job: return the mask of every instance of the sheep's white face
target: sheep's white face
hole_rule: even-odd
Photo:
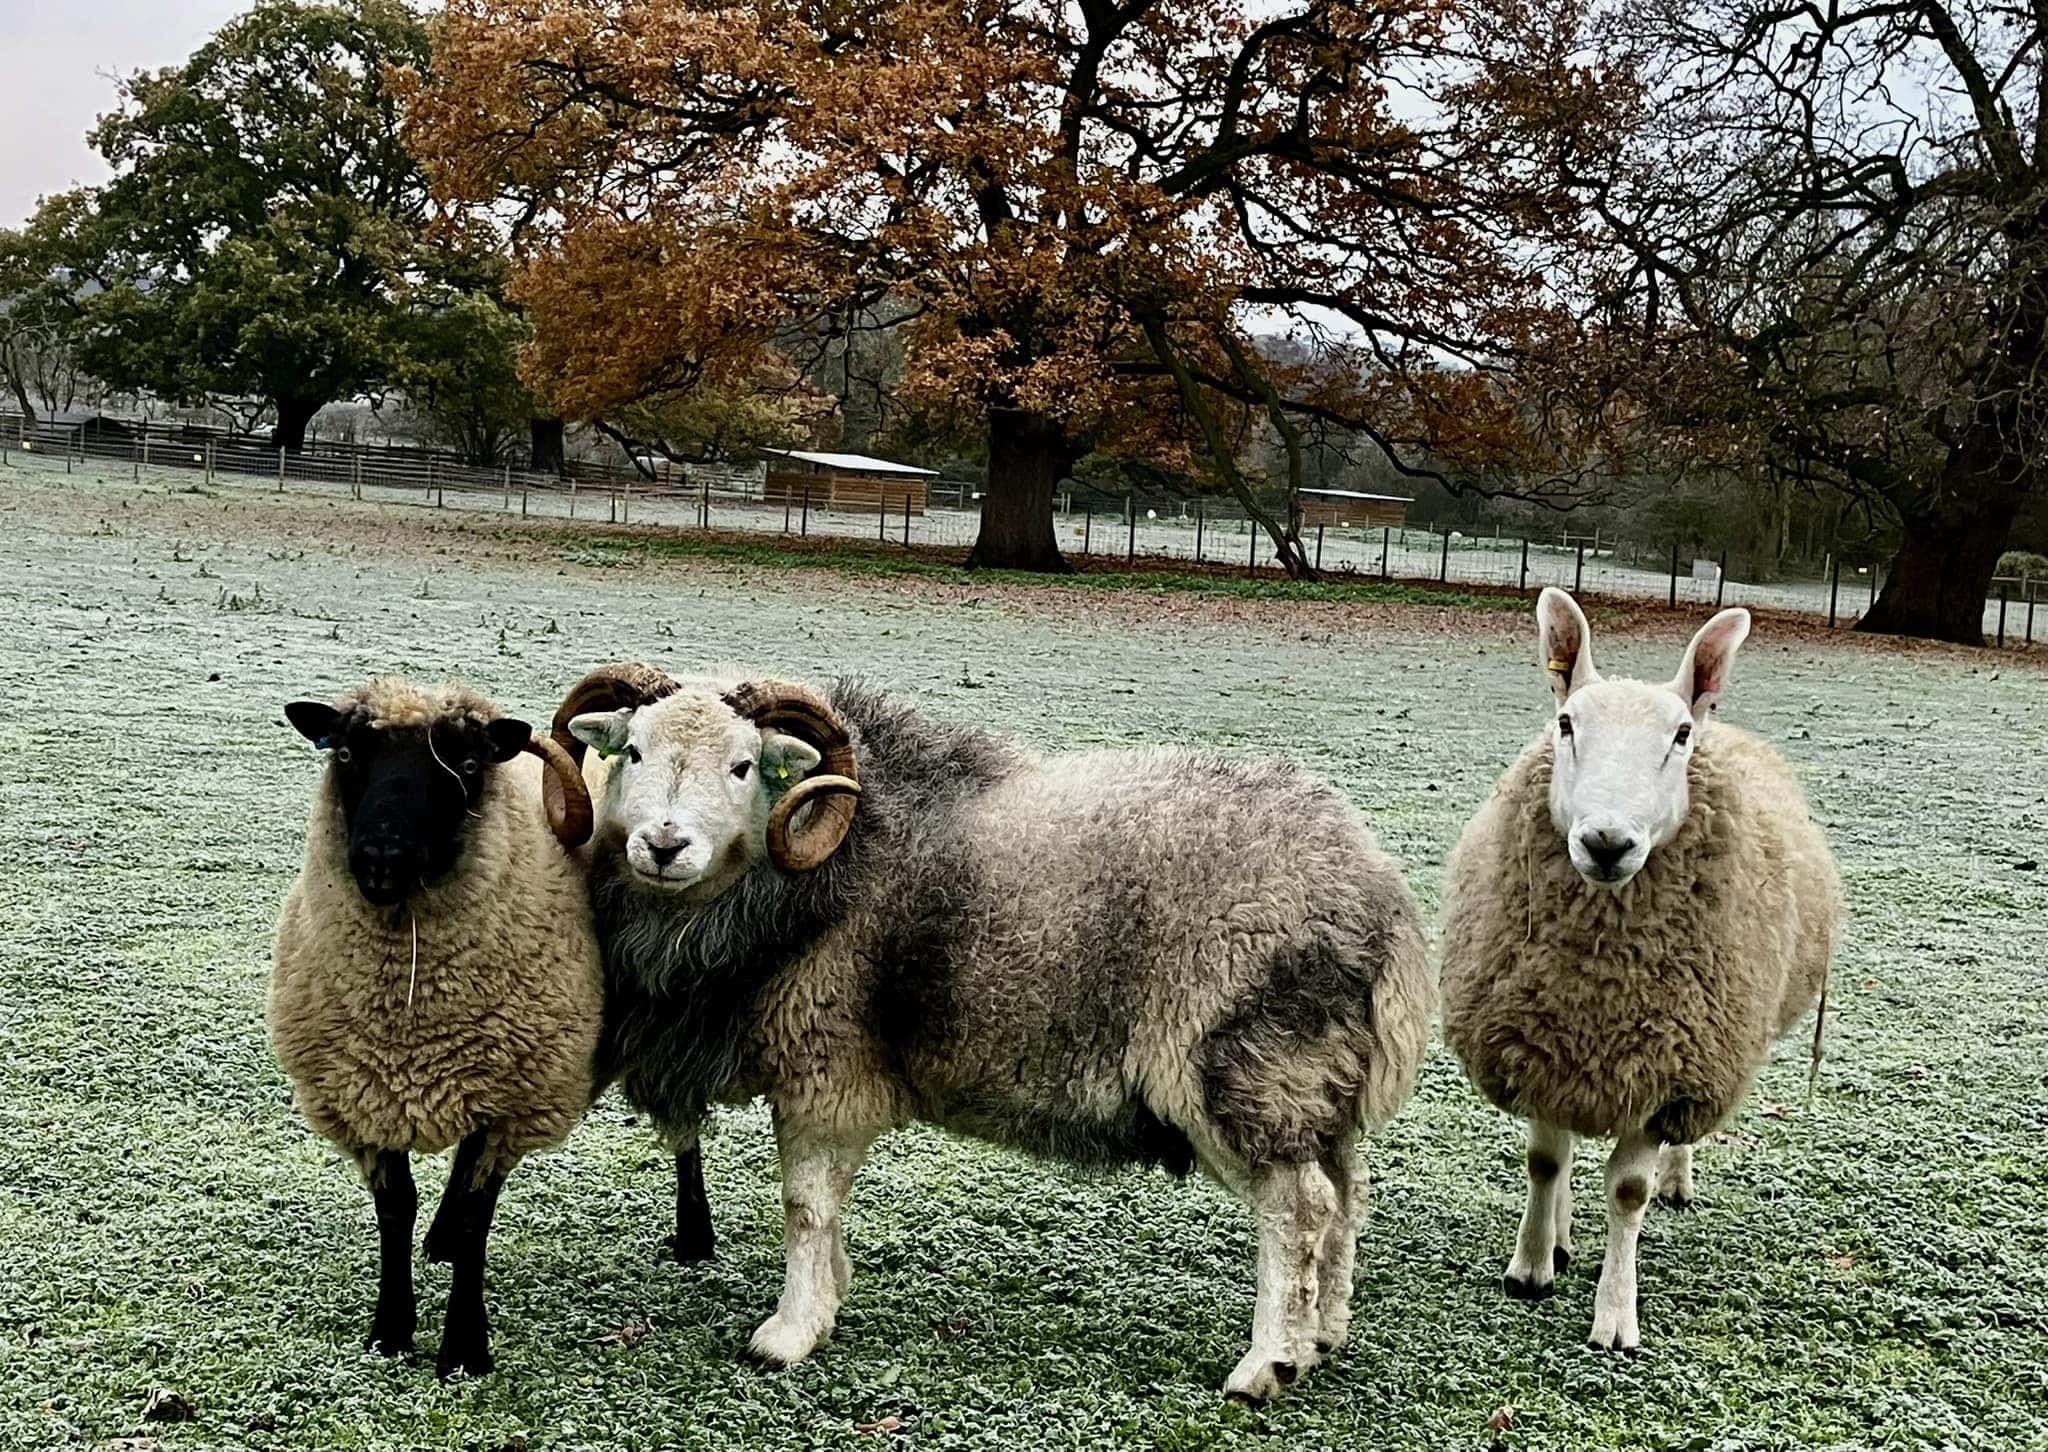
[[[596,808],[595,840],[600,850],[618,850],[642,884],[706,900],[725,890],[765,855],[766,825],[775,801],[821,761],[818,751],[803,740],[745,721],[713,693],[684,690],[641,708],[583,714],[568,723],[571,733],[606,757],[611,768]]]
[[[1672,682],[1664,684],[1602,679],[1593,666],[1588,623],[1574,601],[1562,591],[1547,588],[1538,602],[1539,646],[1558,704],[1550,794],[1551,814],[1575,869],[1590,885],[1617,890],[1640,872],[1652,853],[1673,838],[1689,814],[1688,765],[1698,737],[1726,685],[1734,656],[1751,627],[1747,610],[1722,611],[1695,635]]]

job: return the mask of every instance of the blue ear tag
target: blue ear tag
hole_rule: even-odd
[[[317,750],[331,750],[334,744],[332,736],[324,736],[314,743]]]

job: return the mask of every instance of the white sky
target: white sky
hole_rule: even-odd
[[[38,197],[79,183],[104,181],[106,172],[83,138],[96,117],[116,105],[117,79],[135,70],[176,64],[231,16],[247,8],[248,0],[0,0],[0,227],[18,226],[33,210]]]

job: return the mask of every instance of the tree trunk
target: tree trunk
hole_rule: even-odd
[[[323,405],[323,401],[298,399],[277,399],[278,418],[271,437],[272,446],[296,454],[304,451],[308,425]]]
[[[1948,465],[1933,504],[1902,519],[1902,539],[1876,603],[1854,628],[1862,631],[1981,645],[1986,601],[1999,557],[2006,546],[2014,520],[2033,480],[2004,457],[1990,469],[1978,466],[1967,451],[1960,451]]]
[[[559,474],[563,471],[565,456],[565,422],[559,418],[534,416],[530,421],[530,467],[533,471]]]
[[[989,481],[982,503],[980,533],[966,563],[971,568],[1004,568],[1063,574],[1071,569],[1058,548],[1053,525],[1052,506],[1057,483],[1072,468],[1077,452],[1058,424],[1043,416],[1012,408],[990,408],[988,415]]]

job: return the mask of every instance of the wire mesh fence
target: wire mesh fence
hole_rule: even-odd
[[[637,469],[573,464],[563,473],[467,465],[433,450],[323,442],[294,453],[252,438],[189,426],[96,418],[82,423],[36,422],[0,412],[0,458],[13,454],[46,467],[156,478],[167,475],[281,491],[313,489],[362,501],[610,524],[852,541],[911,549],[966,550],[980,534],[979,500],[971,485],[934,481],[918,500],[905,491],[864,508],[799,488],[774,499],[730,470],[666,470],[651,479]],[[1821,579],[1759,583],[1731,579],[1724,560],[1690,559],[1676,549],[1665,560],[1632,559],[1598,537],[1561,530],[1554,538],[1491,537],[1404,527],[1318,527],[1303,539],[1310,561],[1329,578],[1487,586],[1531,592],[1551,584],[1575,591],[1706,607],[1737,604],[1808,613],[1845,628],[1877,599],[1882,562],[1834,559]],[[1242,570],[1251,577],[1279,574],[1272,541],[1235,501],[1108,496],[1081,489],[1055,497],[1055,530],[1062,552],[1081,559]],[[2048,580],[2002,577],[1984,606],[1986,641],[2002,647],[2048,644]]]

